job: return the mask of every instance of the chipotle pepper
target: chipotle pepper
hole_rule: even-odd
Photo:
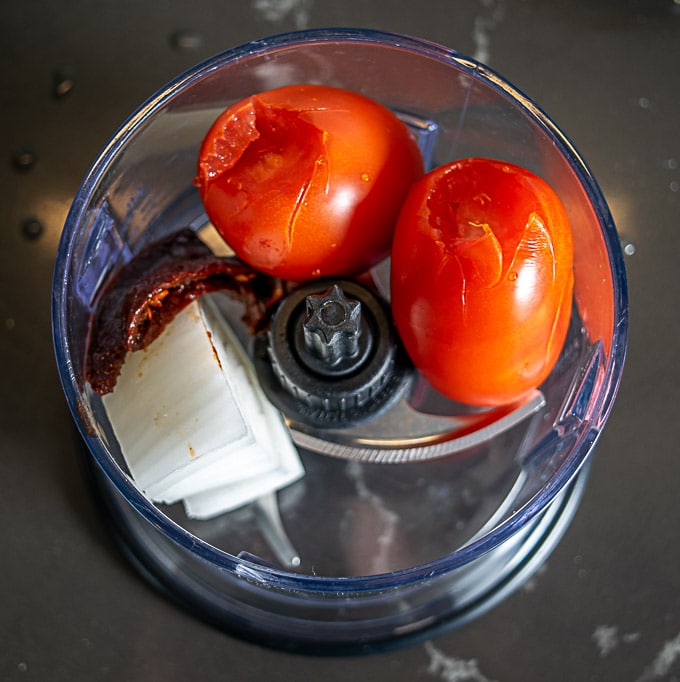
[[[148,245],[130,261],[121,267],[106,287],[91,321],[86,364],[86,379],[97,393],[104,395],[113,391],[127,353],[144,349],[158,337],[180,310],[203,294],[220,290],[226,291],[244,303],[244,322],[254,334],[266,324],[269,308],[282,294],[282,285],[278,280],[259,273],[235,257],[218,257],[197,237],[193,230],[186,228]]]

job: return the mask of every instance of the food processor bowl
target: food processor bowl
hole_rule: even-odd
[[[589,459],[610,412],[621,379],[627,341],[628,305],[623,257],[615,227],[597,182],[569,140],[536,104],[496,72],[450,49],[412,37],[368,30],[332,29],[295,32],[254,41],[218,54],[173,80],[144,103],[110,139],[85,177],[75,197],[58,248],[53,289],[53,323],[56,358],[64,391],[80,435],[92,486],[122,547],[143,575],[170,598],[219,628],[278,647],[299,651],[369,651],[410,641],[477,616],[519,585],[541,564],[569,524],[584,487]],[[189,519],[181,505],[153,504],[133,481],[101,400],[85,380],[87,332],[101,292],[116,270],[149,244],[185,226],[200,233],[208,223],[194,180],[200,142],[215,118],[230,104],[264,89],[299,83],[318,83],[355,90],[389,107],[407,124],[417,139],[427,169],[457,158],[479,156],[501,159],[524,167],[543,177],[563,200],[573,228],[575,282],[571,325],[561,356],[548,378],[519,409],[482,411],[454,406],[418,382],[408,401],[400,400],[370,423],[330,429],[287,422],[306,474],[265,503],[250,504],[208,520]],[[371,273],[377,289],[388,297],[387,265],[381,264]]]

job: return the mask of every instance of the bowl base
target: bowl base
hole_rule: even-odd
[[[382,634],[373,639],[365,635],[355,642],[310,639],[294,640],[276,628],[254,627],[210,597],[200,578],[188,572],[178,572],[172,559],[168,560],[162,545],[154,542],[149,526],[124,499],[84,450],[83,461],[87,478],[104,520],[124,556],[151,586],[172,602],[195,617],[231,635],[263,645],[292,652],[317,655],[338,655],[369,654],[415,644],[459,627],[484,614],[528,581],[544,563],[567,529],[579,505],[588,478],[589,460],[574,478],[533,523],[530,530],[513,549],[510,559],[491,563],[494,568],[500,567],[493,576],[483,575],[484,591],[452,599],[450,611],[406,629],[402,626],[387,638]],[[491,552],[507,552],[507,548],[502,545]],[[488,563],[484,563],[482,570],[488,572]]]

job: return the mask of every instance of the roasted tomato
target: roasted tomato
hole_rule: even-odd
[[[391,267],[391,298],[395,322],[410,357],[427,381],[441,393],[456,401],[484,406],[507,404],[520,399],[547,377],[557,359],[564,342],[570,317],[573,283],[573,246],[569,220],[560,199],[545,181],[525,169],[501,161],[477,158],[455,161],[430,172],[412,186],[400,214],[394,237]]]
[[[233,104],[217,118],[204,139],[200,152],[196,182],[208,217],[237,255],[254,268],[274,276],[297,281],[323,276],[358,273],[387,256],[399,210],[410,184],[424,173],[420,152],[409,130],[391,111],[371,99],[344,89],[314,85],[296,85],[263,92]]]

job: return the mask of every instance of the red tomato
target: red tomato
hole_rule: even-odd
[[[213,124],[201,146],[196,183],[210,220],[240,258],[262,272],[296,281],[323,276],[355,273],[366,269],[388,255],[396,218],[409,185],[423,174],[422,160],[416,142],[405,125],[393,113],[373,100],[343,89],[314,85],[295,85],[259,93],[230,106]]]
[[[506,404],[518,400],[548,376],[563,346],[571,314],[573,245],[569,221],[561,201],[545,181],[525,169],[500,161],[475,158],[453,162],[430,172],[412,186],[401,212],[394,236],[391,269],[391,295],[394,320],[408,353],[427,381],[439,392],[459,402],[487,406]]]

